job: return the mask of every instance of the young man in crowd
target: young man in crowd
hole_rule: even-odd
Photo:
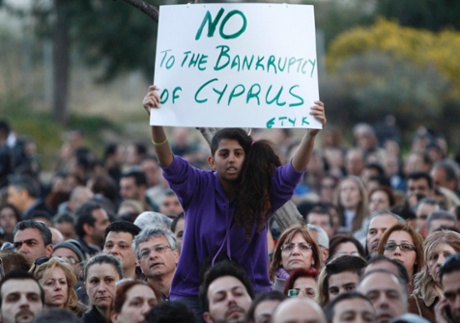
[[[25,220],[18,223],[17,224],[14,231],[14,245],[15,251],[19,252],[27,256],[31,262],[32,262],[41,257],[50,257],[53,251],[52,236],[50,229],[43,223],[31,220]]]

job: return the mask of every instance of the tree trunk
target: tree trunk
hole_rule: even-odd
[[[53,37],[53,116],[57,122],[66,122],[68,117],[68,105],[67,101],[68,97],[69,71],[69,45],[70,47],[68,31],[69,23],[68,11],[66,8],[66,0],[54,0],[54,7],[56,15]]]

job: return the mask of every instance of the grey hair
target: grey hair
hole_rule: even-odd
[[[166,229],[170,229],[172,220],[165,215],[161,213],[149,211],[147,211],[142,213],[138,216],[134,222],[134,224],[141,228],[141,230],[142,230],[150,226],[154,226],[159,227]]]
[[[388,210],[377,210],[373,212],[372,212],[369,217],[369,220],[366,232],[368,232],[370,223],[376,218],[379,217],[389,215],[387,216],[391,216],[396,219],[399,223],[404,224],[407,222],[400,216]]]
[[[316,225],[311,224],[307,224],[308,229],[309,229],[316,232],[317,234],[317,242],[319,246],[325,248],[329,248],[329,238],[325,230],[322,228]]]
[[[167,239],[168,243],[172,250],[176,250],[178,248],[175,236],[171,231],[160,227],[149,226],[144,229],[134,238],[132,246],[137,259],[140,259],[139,248],[139,244],[147,241],[154,237],[159,237],[163,236]]]

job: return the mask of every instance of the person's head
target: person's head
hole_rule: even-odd
[[[325,306],[328,302],[343,293],[354,290],[360,278],[362,271],[366,265],[366,261],[362,258],[355,256],[344,255],[334,259],[325,265],[321,272],[318,281],[318,302],[321,306]]]
[[[432,180],[429,174],[422,171],[412,172],[412,173],[408,174],[407,179],[407,184],[406,195],[407,197],[415,195],[420,194],[426,197],[433,195],[433,185]]]
[[[70,194],[70,197],[68,201],[68,208],[73,212],[74,212],[82,205],[94,197],[94,191],[93,191],[88,188],[84,186],[77,186],[72,189],[72,190]]]
[[[108,215],[104,208],[97,202],[90,201],[85,203],[80,207],[76,210],[76,214],[77,220],[75,227],[77,235],[83,240],[98,246],[102,246],[104,241],[104,236],[105,230],[110,223]]]
[[[246,322],[251,323],[270,323],[271,317],[274,310],[278,304],[287,298],[284,294],[279,291],[273,290],[268,292],[264,292],[257,295],[253,301],[246,315]]]
[[[149,279],[156,279],[163,278],[167,280],[171,279],[175,272],[179,257],[179,253],[174,235],[171,231],[156,227],[147,227],[136,236],[133,242],[133,248],[143,273]]]
[[[396,203],[396,198],[391,188],[386,186],[382,186],[372,189],[369,193],[369,210],[371,213],[378,210],[390,210]]]
[[[406,224],[396,223],[387,229],[383,235],[378,247],[378,254],[383,255],[389,258],[394,259],[403,263],[409,275],[410,279],[423,268],[424,264],[423,247],[423,239],[410,225]]]
[[[119,183],[120,189],[120,195],[123,200],[128,199],[132,199],[144,201],[145,197],[145,191],[147,187],[147,180],[144,172],[140,170],[132,170],[128,172],[123,174],[122,175]]]
[[[148,187],[153,187],[159,184],[160,184],[162,176],[161,171],[161,169],[159,165],[158,160],[155,156],[148,156],[144,157],[140,164],[140,165],[146,176],[147,182]]]
[[[126,160],[127,164],[137,166],[147,153],[147,148],[145,144],[140,142],[133,142],[135,143],[130,143],[126,148]]]
[[[17,208],[14,205],[7,203],[3,204],[0,204],[0,227],[8,234],[12,234],[17,223],[21,221],[21,215]]]
[[[16,270],[27,271],[31,268],[32,263],[29,258],[25,255],[21,253],[13,251],[8,251],[4,250],[6,251],[0,251],[0,258],[2,262],[4,273],[8,273],[11,271]]]
[[[454,214],[444,210],[437,210],[439,211],[434,211],[429,214],[426,224],[427,233],[428,235],[440,228],[443,227],[455,227],[456,225],[457,220]]]
[[[77,240],[70,239],[63,242],[54,245],[54,249],[52,255],[54,257],[62,258],[68,262],[71,266],[74,274],[77,278],[81,276],[82,263],[84,262],[85,258],[84,252],[82,250]]]
[[[177,215],[171,224],[171,230],[174,234],[175,235],[178,246],[179,252],[181,249],[183,236],[185,228],[185,222],[184,213],[179,213],[181,214]]]
[[[137,217],[134,222],[134,224],[138,226],[141,230],[146,228],[147,227],[151,226],[160,227],[166,229],[170,229],[171,224],[172,220],[168,217],[165,215],[161,213],[149,211],[146,211],[137,216]]]
[[[178,197],[175,192],[170,189],[169,189],[164,192],[164,195],[161,200],[159,207],[159,212],[166,215],[171,215],[176,216],[182,212],[183,212],[183,209]]]
[[[101,174],[91,177],[87,183],[87,186],[92,190],[94,196],[103,196],[109,200],[113,203],[117,201],[118,197],[118,185],[114,179],[109,175]],[[95,197],[90,197],[93,198]]]
[[[41,264],[35,264],[31,271],[44,291],[45,295],[45,307],[49,308],[58,307],[70,308],[75,307],[78,303],[77,295],[74,289],[77,279],[75,275],[73,274],[72,269],[63,259],[53,257]]]
[[[440,210],[440,207],[436,200],[432,197],[425,197],[418,202],[414,207],[416,215],[416,226],[417,230],[422,236],[426,236],[426,222],[430,213]]]
[[[35,316],[42,312],[44,305],[44,293],[37,281],[34,279],[33,275],[24,271],[17,270],[13,270],[5,276],[3,280],[0,283],[0,318],[2,323],[11,323],[22,322],[27,323],[32,322]]]
[[[111,310],[111,321],[114,323],[121,323],[126,322],[141,323],[146,321],[146,315],[150,309],[158,303],[155,293],[151,286],[145,282],[134,280],[128,280],[120,283],[117,287]]]
[[[9,184],[7,190],[8,195],[7,202],[13,205],[22,213],[30,206],[31,202],[38,198],[40,195],[40,190],[39,186],[31,177],[25,176],[18,176],[10,178]]]
[[[384,270],[388,271],[392,273],[397,277],[407,286],[410,282],[409,275],[406,269],[402,263],[396,260],[386,257],[382,255],[376,255],[369,259],[365,268],[364,267],[363,276],[371,271],[380,270]]]
[[[366,190],[362,182],[359,177],[353,176],[349,176],[341,180],[336,191],[337,197],[337,205],[343,209],[352,210],[357,210],[360,204],[366,203],[367,208],[367,195]]]
[[[362,245],[357,239],[350,235],[338,234],[333,237],[330,241],[329,246],[329,260],[330,260],[339,256],[346,255],[351,255],[360,257],[365,258],[365,251]]]
[[[454,322],[460,322],[460,253],[456,253],[456,254],[449,257],[445,262],[441,268],[440,273],[440,278],[444,296],[447,301],[448,305],[448,310]]]
[[[332,215],[327,208],[318,206],[309,211],[306,216],[306,220],[307,224],[312,224],[321,227],[327,234],[330,239],[334,234],[335,229]]]
[[[311,299],[315,299],[317,295],[317,280],[318,272],[315,270],[307,270],[303,268],[298,268],[293,271],[290,275],[285,285],[284,294],[288,296],[296,296],[309,298]]]
[[[121,263],[118,259],[111,255],[103,254],[99,254],[89,259],[86,264],[84,270],[84,283],[86,288],[90,303],[97,308],[101,309],[101,312],[106,312],[110,307],[116,291],[116,284],[123,276],[123,272]]]
[[[451,255],[460,252],[460,234],[456,232],[448,230],[443,230],[434,232],[428,235],[424,242],[424,248],[425,266],[423,270],[429,275],[430,280],[434,281],[439,287],[440,283],[440,278],[439,276],[441,267],[447,258]]]
[[[458,188],[459,176],[460,173],[459,166],[454,160],[450,159],[445,159],[435,163],[430,171],[430,175],[433,181],[434,188],[440,187],[444,187],[454,191]]]
[[[326,323],[326,319],[322,309],[318,304],[311,300],[305,298],[296,297],[292,298],[289,298],[281,302],[276,308],[272,315],[272,323]]]
[[[123,270],[125,274],[129,274],[131,270],[134,274],[136,263],[137,263],[134,251],[132,245],[133,239],[140,233],[141,229],[132,223],[125,221],[115,221],[108,226],[105,231],[105,241],[103,249],[103,253],[112,255],[119,259],[123,266]]]
[[[321,262],[322,263],[326,261],[329,255],[329,237],[325,230],[318,226],[313,224],[308,224],[306,225],[312,237],[316,242],[317,243],[320,250],[320,254]]]
[[[278,269],[283,268],[289,272],[295,269],[300,268],[308,269],[312,268],[319,270],[321,263],[320,250],[317,244],[310,234],[307,228],[302,225],[296,225],[288,228],[283,232],[278,240],[269,269],[270,273],[270,277],[274,277]]]
[[[355,291],[343,293],[329,303],[325,309],[325,312],[328,322],[332,323],[351,322],[360,322],[375,323],[377,319],[373,306],[369,299],[362,294]]]
[[[404,283],[400,280],[393,273],[383,270],[377,270],[366,273],[361,279],[356,290],[366,296],[371,302],[374,308],[377,318],[377,323],[388,323],[393,319],[407,312],[408,300],[407,290]]]
[[[372,255],[377,253],[378,246],[381,239],[383,235],[387,228],[396,223],[404,223],[405,221],[400,216],[393,213],[387,210],[379,210],[371,214],[367,232],[366,243],[366,249],[368,254]]]
[[[365,165],[361,173],[361,178],[363,182],[368,190],[371,190],[372,188],[370,184],[371,183],[371,179],[376,178],[386,178],[384,170],[382,166],[378,163],[374,162],[370,162]]]
[[[44,311],[37,315],[33,321],[33,323],[80,323],[82,322],[80,318],[70,310],[63,308],[51,308]]]
[[[363,150],[358,148],[354,148],[347,151],[345,159],[345,165],[346,171],[348,175],[356,176],[360,176],[365,164],[365,159]]]
[[[202,322],[197,319],[196,315],[191,308],[184,303],[179,300],[175,301],[161,302],[150,310],[146,316],[146,321],[149,323],[159,323],[180,322],[195,323]]]
[[[205,273],[202,285],[200,286],[199,297],[204,320],[208,323],[215,322],[243,322],[254,296],[253,288],[250,280],[243,268],[228,260],[224,260],[217,263]]]
[[[58,214],[53,218],[53,226],[61,232],[64,237],[65,240],[71,239],[75,239],[77,235],[76,234],[75,227],[76,219],[74,215],[70,213],[66,212]]]
[[[44,223],[30,220],[25,220],[18,223],[17,224],[14,231],[14,246],[16,251],[24,254],[32,261],[40,257],[49,257],[53,250],[52,239],[52,235],[50,230]]]

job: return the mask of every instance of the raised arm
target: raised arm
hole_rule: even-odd
[[[302,139],[292,159],[292,164],[295,169],[300,172],[305,170],[308,163],[310,159],[314,146],[315,139],[317,134],[319,133],[319,129],[308,129],[306,133]],[[324,128],[326,124],[327,119],[325,113],[324,104],[320,101],[315,101],[315,106],[312,107],[310,114],[321,122]]]
[[[173,161],[173,154],[165,132],[163,126],[153,126],[152,124],[151,129],[152,142],[159,161],[160,165],[165,167],[170,165]],[[160,98],[158,94],[158,86],[153,85],[148,88],[148,92],[143,101],[143,107],[147,112],[150,117],[150,108],[159,108],[160,104]]]

